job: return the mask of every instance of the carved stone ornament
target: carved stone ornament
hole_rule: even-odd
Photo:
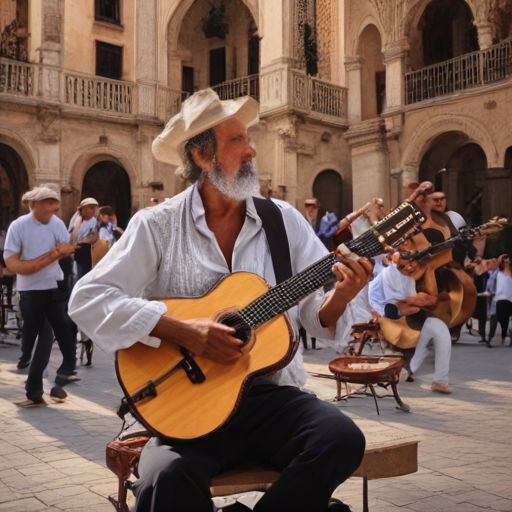
[[[383,53],[383,57],[384,63],[395,59],[404,57],[410,49],[409,41],[406,39],[401,39],[387,44]]]
[[[60,140],[60,111],[53,109],[41,108],[38,112],[37,118],[38,122],[38,129],[37,140],[44,143],[55,144]]]
[[[50,5],[44,9],[43,19],[45,20],[43,25],[44,29],[43,33],[44,37],[44,41],[52,42],[56,43],[60,43],[61,38],[60,33],[60,16],[58,12],[58,7]]]
[[[351,125],[344,135],[344,137],[348,142],[351,148],[359,147],[374,144],[379,144],[384,148],[386,145],[384,137],[385,131],[384,119],[376,119],[369,121],[365,121],[357,124]]]
[[[404,35],[404,21],[408,8],[408,4],[412,4],[412,0],[369,0],[374,7],[379,17],[386,34],[388,42],[400,40]]]

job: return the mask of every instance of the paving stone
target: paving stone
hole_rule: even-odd
[[[43,503],[35,498],[26,498],[28,499],[23,499],[0,504],[0,512],[35,512],[47,509],[47,506]]]

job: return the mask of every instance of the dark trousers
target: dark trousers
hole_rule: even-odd
[[[33,399],[43,396],[43,373],[48,364],[53,344],[54,334],[64,359],[57,373],[69,376],[74,373],[76,365],[76,337],[72,334],[71,321],[67,313],[67,305],[65,301],[55,299],[58,295],[58,289],[54,290],[20,291],[20,307],[24,322],[23,329],[30,333],[37,331],[38,341],[33,355],[25,388],[27,397]]]
[[[502,339],[506,338],[508,329],[510,317],[512,316],[512,302],[507,300],[498,300],[496,303],[496,312],[497,320],[501,327]]]
[[[253,461],[272,464],[282,470],[281,475],[255,507],[254,512],[325,512],[330,498],[335,489],[351,475],[360,465],[365,449],[365,437],[352,420],[339,411],[336,407],[294,387],[264,384],[253,386],[245,404],[229,426],[207,439],[180,446],[167,446],[154,437],[142,451],[139,467],[140,479],[134,484],[137,501],[136,512],[213,512],[209,488],[212,477],[244,462]]]
[[[491,342],[495,334],[498,323],[497,317],[496,313],[491,315],[490,314],[490,318],[489,325],[490,325],[488,339]]]

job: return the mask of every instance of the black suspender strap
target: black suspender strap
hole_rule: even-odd
[[[292,270],[290,252],[288,239],[281,210],[272,200],[253,197],[256,210],[262,221],[270,251],[277,285],[292,277]]]

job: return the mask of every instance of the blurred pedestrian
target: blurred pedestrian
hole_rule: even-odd
[[[76,339],[73,334],[70,320],[58,299],[58,282],[63,280],[64,276],[58,261],[74,253],[76,247],[69,243],[69,235],[63,222],[55,214],[60,206],[60,194],[51,188],[42,185],[23,195],[23,201],[29,204],[31,212],[18,218],[10,225],[5,244],[4,257],[7,268],[17,274],[17,289],[20,294],[20,307],[24,322],[23,331],[32,335],[33,331],[37,330],[38,340],[29,370],[28,378],[25,385],[27,400],[18,404],[24,407],[37,407],[47,405],[43,397],[43,373],[48,364],[55,335],[64,359],[57,372],[56,383],[60,386],[80,379],[76,374]],[[53,387],[49,396],[56,401],[62,401],[66,394],[61,388]]]
[[[311,226],[318,237],[329,251],[332,249],[331,238],[338,229],[338,220],[335,214],[324,210],[321,206],[317,198],[305,199],[306,217]]]

